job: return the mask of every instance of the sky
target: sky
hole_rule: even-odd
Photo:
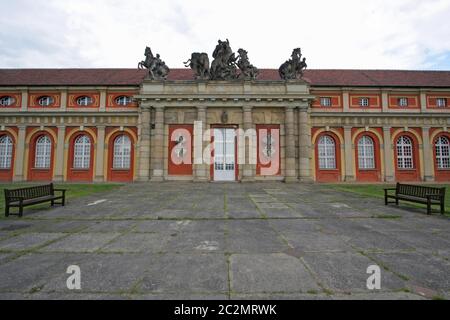
[[[158,53],[170,68],[180,68],[193,52],[207,52],[211,57],[218,40],[229,39],[232,49],[237,52],[240,47],[247,50],[251,63],[260,68],[277,68],[290,57],[293,48],[301,47],[310,69],[385,69],[450,70],[450,0],[316,0],[312,1],[294,0],[248,1],[242,0],[170,0],[166,1],[138,0],[0,0],[0,68],[136,68],[139,61],[143,60],[145,47],[150,46],[154,54]]]

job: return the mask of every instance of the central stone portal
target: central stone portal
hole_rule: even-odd
[[[310,134],[309,105],[314,98],[309,92],[309,84],[303,80],[245,80],[223,81],[201,80],[172,80],[161,81],[148,79],[143,82],[139,94],[134,97],[139,102],[141,131],[139,145],[139,181],[183,180],[188,181],[251,181],[266,180],[291,182],[301,180],[306,181],[310,179],[311,144]]]

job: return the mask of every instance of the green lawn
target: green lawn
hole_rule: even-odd
[[[120,184],[55,184],[55,188],[67,189],[66,196],[66,201],[70,201],[72,199],[89,195],[94,193],[105,192],[112,190],[121,186]],[[4,189],[12,189],[31,186],[36,184],[24,183],[11,183],[9,184],[0,184],[0,189],[2,193]],[[4,219],[4,195],[2,194],[0,197],[0,219]],[[51,203],[34,206],[26,207],[28,208],[41,208],[49,207]],[[11,208],[12,212],[16,212],[16,208]]]
[[[375,184],[370,185],[350,184],[330,184],[326,186],[336,190],[337,190],[350,192],[365,196],[379,198],[384,199],[384,188],[395,188],[395,185]],[[426,186],[447,187],[446,194],[445,203],[446,211],[446,215],[450,216],[450,185],[428,185]],[[417,207],[425,208],[427,206],[423,205],[400,201],[401,205],[409,205]],[[438,206],[433,206],[434,210]]]

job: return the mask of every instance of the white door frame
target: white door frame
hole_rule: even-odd
[[[214,133],[214,157],[213,161],[214,181],[236,181],[237,160],[236,147],[236,128],[232,127],[213,127]]]

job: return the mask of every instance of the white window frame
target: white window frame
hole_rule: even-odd
[[[363,97],[359,99],[359,103],[360,107],[369,107],[370,105],[370,99],[367,97]]]
[[[447,99],[445,98],[436,98],[436,106],[441,108],[446,107],[447,107]]]
[[[52,142],[49,136],[47,135],[42,135],[36,140],[35,151],[35,168],[38,169],[50,169],[51,165]]]
[[[323,107],[332,107],[332,101],[331,97],[321,97],[320,100],[320,105]]]
[[[400,97],[402,98],[398,98],[398,106],[401,107],[407,107],[409,106],[409,102],[407,97]]]
[[[91,150],[91,142],[90,138],[86,135],[80,135],[74,140],[73,169],[86,170],[90,168]]]
[[[120,96],[115,99],[115,103],[118,105],[122,106],[126,106],[132,103],[132,98],[129,96],[122,95],[124,96]]]
[[[127,170],[131,169],[131,159],[132,145],[130,137],[126,133],[118,136],[114,139],[113,156],[113,169],[122,170]]]
[[[437,138],[435,143],[436,159],[437,168],[442,170],[449,169],[450,169],[450,139],[445,136],[441,136]]]
[[[7,107],[13,105],[16,101],[14,97],[8,96],[2,96],[0,99],[0,106]]]
[[[43,97],[39,97],[38,102],[39,105],[43,107],[47,107],[52,105],[54,102],[54,98],[50,96],[41,96]]]
[[[375,143],[372,137],[367,135],[363,135],[358,141],[358,159],[359,169],[366,170],[372,170],[376,168],[375,159]]]
[[[414,169],[414,147],[413,142],[411,138],[407,136],[400,136],[397,140],[396,144],[397,160],[397,169],[409,170]]]
[[[13,142],[12,138],[8,135],[2,135],[0,138],[0,169],[6,170],[7,169],[11,169],[12,160],[13,152]]]
[[[78,97],[76,102],[78,106],[88,106],[92,104],[93,102],[93,98],[89,96],[81,96],[79,97]]]
[[[324,135],[319,138],[318,143],[318,153],[319,169],[324,170],[335,170],[337,166],[336,165],[336,142],[330,135]]]

